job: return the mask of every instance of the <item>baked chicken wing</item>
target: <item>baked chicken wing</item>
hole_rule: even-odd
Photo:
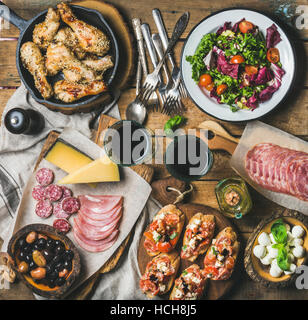
[[[52,8],[49,8],[44,22],[41,23],[36,25],[33,32],[33,42],[38,45],[41,49],[46,50],[49,45],[52,41],[58,30],[60,25],[60,15],[58,11]]]
[[[80,46],[87,52],[93,53],[101,56],[105,55],[108,51],[110,47],[110,42],[106,35],[100,30],[95,27],[90,25],[85,22],[78,19],[74,14],[69,6],[65,3],[61,3],[56,7],[58,7],[62,20],[69,26],[71,27],[75,34],[78,39]]]
[[[94,70],[102,75],[105,71],[113,67],[114,65],[112,58],[110,55],[107,55],[100,59],[94,56],[90,56],[86,58],[82,61],[85,65]]]
[[[58,99],[63,101],[67,103],[71,103],[83,97],[90,95],[94,95],[98,94],[107,90],[107,87],[103,81],[94,81],[90,83],[84,83],[78,84],[70,82],[66,80],[62,80],[55,83],[54,89],[55,91],[55,95]]]
[[[68,47],[61,43],[52,43],[48,48],[46,54],[46,67],[49,75],[53,76],[57,74],[58,72],[63,71],[66,80],[73,82],[78,82],[83,80],[88,81],[94,81],[97,77],[95,71],[91,69],[77,59],[73,53]]]
[[[46,99],[50,98],[53,94],[53,90],[51,86],[48,82],[46,78],[47,72],[44,59],[39,48],[35,43],[31,42],[27,42],[22,45],[20,52],[21,59],[24,66],[29,72],[33,75],[36,88],[38,89],[42,96]]]
[[[87,54],[79,44],[79,42],[73,30],[69,27],[64,27],[58,31],[54,38],[54,41],[57,42],[61,43],[67,46],[75,53],[76,57],[80,60],[84,58],[85,58],[86,54]]]

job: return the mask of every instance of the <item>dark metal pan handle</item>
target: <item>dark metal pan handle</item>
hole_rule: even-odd
[[[25,29],[27,25],[27,21],[22,18],[9,8],[2,2],[0,0],[0,17],[2,17],[6,20],[14,25],[21,31]]]

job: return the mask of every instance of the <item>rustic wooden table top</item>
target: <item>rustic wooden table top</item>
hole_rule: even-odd
[[[118,8],[130,25],[131,19],[138,17],[149,24],[153,32],[157,32],[151,13],[154,6],[161,10],[169,35],[172,31],[175,23],[181,13],[188,10],[191,15],[188,27],[176,47],[175,52],[175,58],[179,62],[180,54],[185,38],[194,25],[211,13],[229,7],[244,7],[259,10],[285,18],[292,25],[296,35],[296,42],[305,60],[308,52],[308,29],[296,30],[292,16],[297,6],[307,4],[307,0],[220,0],[216,1],[204,0],[196,0],[189,3],[185,0],[156,0],[155,3],[145,0],[136,0],[128,2],[124,0],[109,1]],[[305,74],[297,85],[296,91],[281,108],[274,113],[264,118],[263,121],[307,141],[308,137],[308,75]],[[294,287],[277,290],[265,288],[251,280],[244,270],[243,264],[241,263],[242,272],[238,283],[226,297],[228,299],[308,299],[308,292],[304,290],[298,290]],[[204,204],[217,208],[218,206],[214,192],[215,185],[222,178],[233,176],[234,173],[229,164],[229,155],[224,152],[214,152],[214,165],[211,171],[202,180],[194,182],[195,191],[191,197],[192,202]],[[260,220],[281,208],[251,189],[251,194],[255,205],[252,212],[241,220],[234,221],[245,243],[250,234]],[[15,64],[15,56],[16,42],[0,42],[0,86],[20,86],[20,81]],[[24,18],[29,19],[41,11],[60,2],[59,0],[5,0],[3,1]],[[190,100],[185,101],[188,110],[185,115],[188,119],[187,128],[194,128],[201,122],[212,118],[199,110]],[[19,282],[9,290],[0,290],[0,299],[33,299],[30,291]],[[152,129],[161,129],[168,118],[160,113],[151,113],[147,121],[146,126]],[[134,98],[135,92],[133,80],[128,89],[123,93],[119,102],[121,116],[125,118],[125,108],[128,102]],[[221,123],[233,136],[240,137],[246,124]],[[0,94],[0,113],[2,113],[8,99],[13,93],[15,89],[1,89]],[[4,29],[0,31],[1,37],[18,37],[20,31],[12,25],[9,30]],[[155,165],[155,180],[169,175],[163,165]]]

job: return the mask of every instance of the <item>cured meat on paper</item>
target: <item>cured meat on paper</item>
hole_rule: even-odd
[[[38,170],[36,174],[36,179],[39,184],[43,186],[47,186],[51,184],[53,182],[54,178],[54,174],[52,170],[47,168],[42,168]]]
[[[47,199],[46,200],[42,200],[38,201],[36,205],[35,212],[39,217],[44,218],[48,218],[53,212],[53,206],[51,202]]]
[[[45,190],[45,197],[50,200],[50,201],[55,202],[61,199],[63,194],[63,191],[61,187],[57,185],[53,184],[52,184],[48,186],[47,186]]]
[[[119,196],[98,196],[84,195],[78,197],[80,204],[80,209],[77,216],[74,220],[74,224],[73,228],[76,241],[82,248],[90,252],[98,252],[106,250],[112,246],[116,240],[119,232],[119,225],[122,217],[123,207],[123,197]]]
[[[40,185],[36,185],[38,186],[33,187],[32,191],[32,195],[33,199],[38,201],[46,199],[45,198],[45,187]]]
[[[304,201],[308,201],[308,153],[303,152],[281,147],[277,145],[269,143],[259,143],[247,152],[245,162],[245,169],[251,179],[256,183],[266,189],[276,192],[288,194]]]
[[[56,219],[53,223],[53,227],[59,231],[60,232],[65,234],[69,232],[71,228],[71,226],[69,222],[65,219],[59,218],[61,219]]]

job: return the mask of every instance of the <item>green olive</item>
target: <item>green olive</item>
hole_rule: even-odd
[[[34,261],[37,266],[42,267],[46,266],[46,260],[45,258],[40,251],[36,250],[34,250],[32,254],[33,261]]]
[[[29,233],[26,238],[26,242],[29,244],[32,244],[37,238],[37,233],[34,231],[33,231]]]

